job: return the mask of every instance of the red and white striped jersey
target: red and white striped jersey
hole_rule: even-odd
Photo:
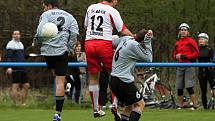
[[[126,28],[125,24],[124,24],[119,12],[114,8],[104,3],[96,3],[98,4],[93,4],[88,7],[87,12],[85,18],[85,22],[84,24],[87,30],[86,33],[86,40],[98,39],[107,40],[112,40],[112,32],[114,27],[118,32],[124,31]]]

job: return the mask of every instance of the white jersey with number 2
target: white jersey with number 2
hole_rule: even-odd
[[[114,8],[104,3],[96,3],[98,4],[93,4],[88,7],[87,12],[85,18],[85,22],[84,24],[87,30],[86,33],[86,40],[100,39],[105,40],[112,40],[112,34],[113,28],[116,28],[117,31],[120,32],[125,30],[126,28],[118,11]]]

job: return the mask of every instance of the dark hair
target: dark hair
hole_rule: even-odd
[[[114,0],[105,0],[103,1],[111,2]]]
[[[138,33],[137,32],[135,39],[137,40],[135,41],[142,42],[140,41],[144,40],[145,36],[147,32],[147,30],[145,29],[140,30]]]
[[[59,7],[59,1],[57,0],[43,0],[43,3],[46,5],[50,4],[51,5],[54,7]]]

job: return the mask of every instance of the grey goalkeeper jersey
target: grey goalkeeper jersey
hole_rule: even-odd
[[[44,24],[48,22],[51,22],[57,25],[59,31],[57,36],[51,39],[50,39],[43,41],[42,42],[41,50],[41,54],[47,56],[56,56],[64,54],[66,51],[69,52],[73,52],[74,50],[74,45],[77,39],[77,36],[79,33],[78,25],[76,19],[69,13],[65,11],[58,9],[52,9],[43,13],[40,17],[39,25],[38,25],[36,37],[41,37],[41,31]]]
[[[145,50],[137,41],[135,41],[133,37],[127,36],[125,36],[118,39],[112,41],[113,47],[117,47],[115,52],[114,55],[112,65],[112,70],[111,75],[119,78],[123,81],[127,83],[130,83],[134,81],[134,75],[133,77],[136,62],[138,61],[151,62],[152,62],[152,51],[151,42],[150,38],[145,37],[144,41],[146,48]]]

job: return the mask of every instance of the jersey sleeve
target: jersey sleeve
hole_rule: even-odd
[[[87,29],[88,23],[88,14],[89,8],[88,8],[85,16],[84,25],[85,29]]]
[[[148,62],[152,62],[152,51],[151,42],[150,40],[146,40],[145,42],[144,40],[145,46],[145,48],[142,47],[141,44],[137,43],[132,43],[134,44],[130,45],[131,54],[131,58],[134,58],[135,60]]]
[[[71,15],[70,18],[71,24],[70,28],[70,32],[72,32],[78,34],[79,34],[79,29],[78,24],[75,18]]]
[[[110,20],[111,18],[112,23],[118,32],[121,32],[125,30],[126,29],[126,25],[124,24],[120,14],[117,10],[113,9],[113,10],[110,15]]]

